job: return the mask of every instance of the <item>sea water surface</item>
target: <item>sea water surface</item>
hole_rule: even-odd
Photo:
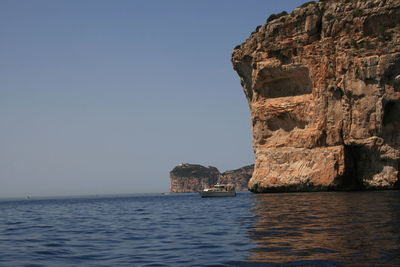
[[[235,198],[201,198],[196,194],[170,194],[69,198],[55,198],[0,201],[0,266],[341,266],[345,265],[360,266],[400,266],[400,191],[378,191],[374,192],[334,192],[271,194],[257,195],[242,191]]]

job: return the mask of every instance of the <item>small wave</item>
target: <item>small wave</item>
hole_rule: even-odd
[[[258,247],[256,248],[255,248],[251,251],[258,252],[274,252],[279,251],[290,250],[293,248],[291,247]]]
[[[65,245],[58,243],[47,243],[49,244],[44,244],[44,246],[49,247],[62,247]]]
[[[42,250],[38,251],[35,251],[35,254],[42,255],[58,255],[59,253],[58,251],[48,250]]]

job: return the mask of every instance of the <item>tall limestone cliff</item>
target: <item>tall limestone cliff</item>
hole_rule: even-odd
[[[271,16],[264,25],[258,27],[245,42],[235,48],[232,55],[232,63],[239,76],[251,110],[253,133],[253,147],[256,158],[254,174],[249,183],[250,190],[257,192],[298,191],[337,189],[364,189],[397,188],[400,184],[400,0],[332,0],[317,2],[307,2],[290,14],[284,13]]]
[[[189,164],[181,164],[175,167],[170,173],[170,192],[196,192],[208,187],[217,183],[233,184],[236,190],[247,190],[249,181],[252,175],[254,165],[250,165],[239,169],[220,173],[217,168],[211,166],[207,167],[195,164]]]
[[[220,173],[217,168],[210,166],[208,168],[201,165],[193,164],[180,164],[173,169],[170,173],[170,192],[192,192],[201,191],[202,189],[207,187],[211,184],[216,184]]]

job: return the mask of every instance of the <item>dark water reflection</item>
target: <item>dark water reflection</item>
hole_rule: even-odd
[[[256,195],[253,211],[256,215],[254,227],[249,233],[251,241],[255,244],[255,248],[251,249],[248,260],[252,262],[277,263],[283,264],[324,266],[335,265],[353,265],[364,266],[369,265],[400,266],[400,191],[384,191],[382,192],[337,192],[276,194]]]

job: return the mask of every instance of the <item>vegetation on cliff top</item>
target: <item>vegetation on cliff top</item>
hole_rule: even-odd
[[[283,16],[288,15],[287,11],[282,11],[282,12],[275,14],[271,14],[267,19],[267,23],[271,21],[279,18]]]
[[[201,165],[195,164],[183,164],[176,166],[170,173],[178,177],[206,177],[212,175],[219,174],[219,172],[217,168],[210,166],[208,168]]]

